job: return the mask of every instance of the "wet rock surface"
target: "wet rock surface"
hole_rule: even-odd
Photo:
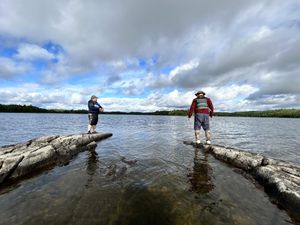
[[[259,154],[252,153],[236,149],[224,147],[225,146],[216,146],[200,145],[201,148],[205,149],[205,151],[211,153],[216,158],[233,166],[243,170],[252,175],[254,179],[264,186],[265,191],[273,198],[275,202],[288,211],[293,218],[299,223],[300,221],[300,165],[275,159],[268,158]]]
[[[88,134],[68,135],[58,136],[60,135],[46,136],[30,140],[25,143],[5,146],[0,147],[0,185],[9,180],[20,178],[45,167],[61,163],[65,163],[81,151],[92,149],[97,146],[96,142],[112,136],[112,133],[99,133],[95,134]]]

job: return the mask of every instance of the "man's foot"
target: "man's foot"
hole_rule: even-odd
[[[92,134],[96,134],[99,133],[95,131],[93,132],[92,133]]]
[[[201,141],[200,140],[196,140],[196,144],[201,144]]]
[[[207,140],[206,143],[207,145],[211,145],[211,141],[209,140]]]
[[[89,132],[88,130],[87,134],[91,134],[90,130]]]

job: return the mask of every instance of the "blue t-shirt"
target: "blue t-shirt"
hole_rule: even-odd
[[[99,114],[99,109],[103,107],[97,102],[95,102],[91,100],[88,102],[88,105],[89,113],[92,113]]]

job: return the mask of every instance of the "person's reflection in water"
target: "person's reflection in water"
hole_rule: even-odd
[[[179,217],[171,200],[169,199],[167,194],[158,190],[153,190],[148,188],[144,185],[140,183],[129,185],[125,190],[119,204],[118,209],[111,220],[110,224],[117,225],[171,225],[176,224]]]
[[[91,186],[93,179],[93,177],[97,170],[99,166],[98,163],[99,163],[99,159],[98,155],[96,151],[96,149],[91,149],[89,152],[90,155],[87,162],[87,170],[88,178],[87,182],[85,186],[88,188]]]
[[[214,187],[213,183],[212,182],[212,169],[207,160],[207,153],[205,153],[201,154],[201,152],[199,148],[195,148],[194,164],[193,168],[191,172],[188,176],[191,184],[191,186],[190,190],[197,193],[202,194],[210,192]]]

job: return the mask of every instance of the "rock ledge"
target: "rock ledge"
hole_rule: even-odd
[[[60,162],[65,162],[81,151],[96,147],[96,142],[112,136],[112,133],[98,133],[96,134],[61,135],[63,136],[56,135],[54,136],[46,136],[30,140],[25,143],[5,146],[0,147],[0,185],[6,181],[20,178],[33,172],[51,165],[54,165]]]
[[[281,206],[286,209],[295,220],[300,223],[300,165],[297,164],[274,159],[268,158],[259,154],[252,153],[236,149],[224,147],[225,146],[204,146],[205,150],[211,153],[216,158],[233,166],[241,169],[252,175],[260,184],[264,186],[265,191]]]

